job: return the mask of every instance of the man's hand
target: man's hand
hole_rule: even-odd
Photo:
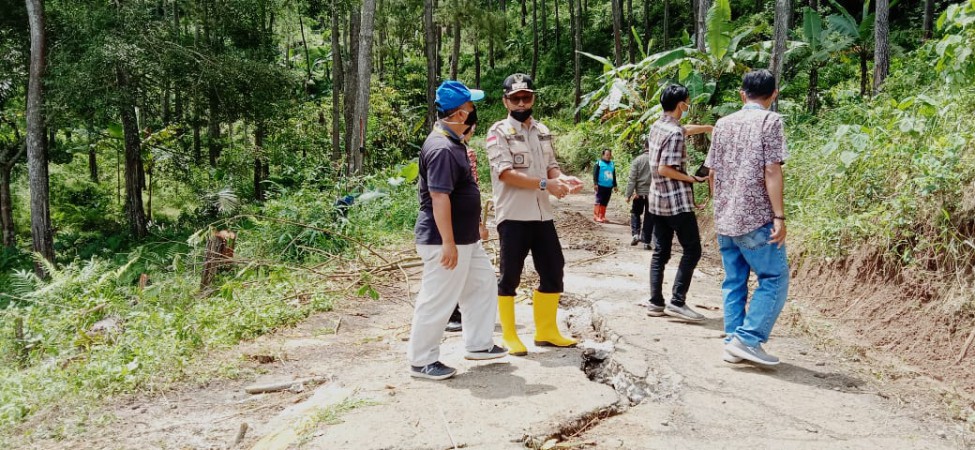
[[[458,251],[455,243],[443,243],[442,248],[441,265],[448,270],[453,270],[457,266],[458,256]]]
[[[780,247],[785,241],[787,233],[785,221],[781,219],[773,219],[773,228],[769,243],[772,244],[776,244]]]
[[[636,194],[634,194],[626,198],[625,201],[628,203],[630,203],[632,200],[636,198]]]
[[[487,228],[484,224],[480,224],[479,227],[479,236],[482,241],[487,241],[489,237],[489,233]]]
[[[691,136],[703,133],[713,133],[713,125],[687,125],[683,128],[685,128],[685,132],[686,136]]]
[[[573,194],[581,191],[583,187],[583,183],[579,178],[562,174],[557,178],[569,186],[569,194]]]

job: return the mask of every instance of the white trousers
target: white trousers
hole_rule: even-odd
[[[481,243],[458,245],[458,261],[454,270],[447,270],[441,265],[442,245],[417,245],[417,252],[423,262],[423,274],[420,290],[416,299],[410,339],[407,351],[408,360],[412,366],[424,366],[439,360],[441,341],[450,316],[458,302],[462,315],[463,335],[467,351],[483,351],[492,348],[497,309],[497,281],[494,268]]]

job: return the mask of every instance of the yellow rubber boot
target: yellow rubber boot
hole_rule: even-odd
[[[527,349],[518,336],[515,319],[514,296],[499,296],[498,299],[500,321],[502,330],[502,339],[505,346],[508,350],[508,355],[519,356],[523,356],[527,355]]]
[[[536,346],[572,347],[578,344],[576,340],[562,336],[558,329],[557,318],[557,313],[560,293],[542,293],[535,290],[533,299],[534,307],[534,317],[536,330],[534,340]]]

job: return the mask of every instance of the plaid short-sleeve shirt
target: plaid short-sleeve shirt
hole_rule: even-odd
[[[651,184],[649,196],[649,209],[652,214],[663,216],[673,216],[687,212],[693,212],[693,191],[691,185],[687,182],[671,179],[659,174],[657,168],[662,165],[671,166],[680,171],[686,173],[687,156],[685,142],[685,130],[673,116],[665,114],[653,124],[648,135],[647,142],[651,171]]]

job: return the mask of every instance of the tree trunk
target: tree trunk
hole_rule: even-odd
[[[925,41],[931,38],[933,33],[934,11],[934,0],[925,0],[924,7],[923,32],[923,40]]]
[[[15,237],[15,231],[12,212],[11,177],[11,173],[13,168],[13,162],[0,165],[0,235],[2,235],[2,246],[10,248],[14,248],[16,244]]]
[[[306,79],[304,85],[306,93],[310,93],[311,87],[312,73],[312,69],[309,51],[308,49],[303,22],[301,15],[299,13],[298,18],[300,29],[301,38],[305,56],[306,62]]]
[[[457,80],[459,65],[459,61],[461,45],[462,31],[460,16],[455,16],[455,20],[452,28],[453,34],[453,41],[451,55],[449,80]]]
[[[332,161],[341,161],[340,112],[341,104],[340,99],[340,95],[342,83],[342,61],[340,39],[340,29],[338,19],[338,8],[336,0],[332,0],[331,23],[331,35],[332,57],[333,72],[332,73],[332,109],[331,113],[332,125],[331,139],[332,145]]]
[[[354,142],[354,135],[358,127],[355,118],[355,114],[357,103],[358,90],[357,90],[359,74],[358,60],[360,44],[358,37],[361,19],[360,10],[352,7],[349,16],[348,37],[349,43],[348,48],[349,52],[345,74],[344,119],[346,129],[345,138],[346,174],[350,174],[353,167],[353,160],[356,149]]]
[[[819,103],[818,98],[819,68],[819,64],[814,64],[810,70],[809,79],[809,90],[807,94],[806,103],[807,111],[811,114],[815,114],[818,110]]]
[[[621,0],[611,0],[611,9],[613,28],[614,52],[614,63],[617,68],[622,64],[622,54],[621,31],[622,26],[621,9]]]
[[[91,183],[99,183],[99,177],[97,161],[96,149],[94,144],[92,141],[92,132],[90,128],[88,131],[88,159],[89,175]]]
[[[560,37],[561,31],[559,13],[559,0],[554,0],[555,37],[555,48],[559,49],[560,45]]]
[[[623,31],[628,37],[628,47],[629,63],[636,63],[636,44],[634,40],[633,30],[634,26],[633,4],[633,0],[626,0],[627,11],[626,11],[622,21],[623,25]]]
[[[669,48],[669,42],[670,34],[669,36],[670,10],[670,0],[664,0],[664,6],[663,25],[663,46],[665,49]]]
[[[889,58],[890,54],[889,39],[889,0],[877,0],[876,5],[875,34],[875,54],[874,74],[873,91],[876,96],[881,90],[884,82],[888,76],[890,64]]]
[[[537,0],[532,0],[532,25],[533,47],[531,70],[530,74],[533,80],[537,78],[537,71],[539,56],[539,35],[538,30],[537,7]]]
[[[165,84],[165,87],[163,91],[162,117],[163,127],[168,126],[171,122],[170,97],[171,87],[171,83],[167,81]]]
[[[26,148],[28,163],[32,249],[50,262],[54,262],[53,235],[49,204],[49,182],[47,150],[44,136],[45,122],[43,107],[43,78],[46,68],[46,43],[45,14],[43,0],[26,0],[30,33],[30,61],[28,87],[25,114],[27,124],[26,139]],[[40,264],[35,264],[35,273],[43,278],[47,275]]]
[[[707,29],[706,20],[707,12],[710,7],[710,0],[696,0],[695,25],[695,37],[696,47],[698,51],[702,52],[706,51],[706,38]]]
[[[521,24],[522,28],[526,27],[527,25],[527,1],[525,0],[521,0]]]
[[[372,51],[376,4],[376,0],[364,0],[362,6],[361,22],[359,40],[357,80],[356,105],[353,124],[353,143],[354,147],[353,168],[353,173],[358,174],[362,172],[368,125],[368,120],[371,76],[372,72]]]
[[[192,122],[193,142],[193,151],[194,159],[197,164],[202,164],[202,150],[201,127],[200,107],[198,101],[194,101]]]
[[[15,230],[12,212],[12,197],[11,193],[12,173],[13,168],[23,155],[25,150],[24,143],[17,124],[12,120],[6,120],[13,129],[14,137],[13,143],[5,148],[0,148],[0,238],[3,246],[12,248],[16,246],[15,235]]]
[[[255,200],[262,203],[266,198],[263,181],[266,179],[268,171],[267,164],[264,157],[263,151],[263,147],[265,132],[265,127],[263,122],[260,121],[256,124],[254,136],[254,190]]]
[[[208,99],[208,126],[207,130],[208,144],[208,152],[210,167],[217,167],[217,160],[220,156],[222,150],[220,141],[221,137],[221,133],[219,117],[219,102],[215,88],[210,88]]]
[[[573,32],[574,52],[574,83],[575,103],[576,111],[574,117],[574,122],[578,124],[581,120],[581,111],[579,111],[582,96],[581,91],[581,61],[579,52],[582,47],[582,27],[583,23],[582,8],[582,0],[568,0],[571,2],[576,1],[575,8],[576,12],[575,25]]]
[[[547,15],[546,0],[541,0],[540,14],[541,16],[541,40],[544,45],[545,42],[545,37],[548,29],[547,24]]]
[[[475,39],[474,45],[475,67],[475,89],[481,89],[481,57],[479,41]]]
[[[128,74],[124,68],[116,66],[117,85],[122,94],[120,110],[124,136],[125,172],[125,190],[126,194],[125,211],[129,222],[131,234],[138,239],[146,236],[147,226],[147,221],[142,199],[144,180],[142,173],[141,144],[135,110],[134,99]]]
[[[647,46],[649,46],[652,39],[651,33],[650,10],[650,0],[643,0],[643,9],[644,41],[643,43],[644,47],[643,51],[647,51]]]
[[[860,96],[865,97],[868,91],[868,55],[865,49],[861,49],[859,53],[860,59],[860,77],[861,81]]]
[[[774,36],[773,49],[770,64],[770,69],[775,78],[777,87],[781,85],[781,81],[784,64],[787,34],[788,30],[787,28],[789,9],[789,0],[776,0],[775,7],[774,30]],[[773,108],[777,111],[777,103]]]
[[[819,104],[818,93],[819,75],[820,63],[813,63],[810,69],[809,78],[809,89],[807,94],[806,103],[807,112],[810,114],[815,114],[818,110]],[[808,0],[808,5],[814,12],[818,12],[819,2],[818,0]]]
[[[437,120],[435,103],[435,97],[438,79],[437,74],[437,30],[433,19],[434,13],[434,0],[424,0],[423,20],[425,37],[425,51],[427,63],[427,112],[425,129],[430,129]],[[493,65],[493,45],[491,46],[492,52],[491,62]]]

